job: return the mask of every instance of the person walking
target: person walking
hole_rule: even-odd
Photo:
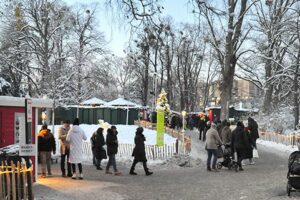
[[[206,124],[203,135],[203,143],[206,139],[206,135],[207,131],[211,128],[211,122],[209,121],[207,121]]]
[[[114,170],[114,173],[116,176],[121,175],[123,174],[117,170],[115,154],[116,155],[118,151],[118,141],[117,134],[118,134],[117,130],[115,126],[112,126],[111,128],[107,130],[106,142],[107,146],[107,154],[109,158],[109,160],[106,167],[106,174],[111,174],[113,173],[109,171],[110,166],[113,166]]]
[[[69,142],[70,146],[70,156],[69,161],[72,165],[72,173],[73,171],[72,179],[77,179],[76,168],[76,164],[78,165],[79,173],[79,179],[83,179],[82,166],[83,157],[82,146],[82,141],[87,139],[87,138],[84,131],[79,127],[79,120],[80,119],[76,118],[73,123],[73,125],[71,129],[69,131],[66,140]]]
[[[248,127],[245,127],[244,130],[246,134],[248,142],[249,142],[249,144],[245,151],[244,160],[242,161],[242,165],[246,165],[247,164],[243,161],[246,159],[249,159],[249,163],[250,165],[254,165],[256,163],[253,160],[253,148],[254,148],[252,144],[252,141],[249,129]]]
[[[95,156],[95,150],[96,136],[97,132],[94,132],[91,137],[90,140],[91,145],[92,155],[93,165],[96,166],[97,160]]]
[[[105,145],[105,142],[103,134],[103,128],[98,128],[96,132],[95,143],[94,152],[96,160],[96,169],[98,170],[102,170],[101,165],[101,160],[107,158],[106,152],[103,146]]]
[[[203,142],[204,140],[204,134],[206,126],[206,118],[204,114],[201,114],[198,121],[199,138],[200,141],[202,138],[202,134],[203,136]]]
[[[70,146],[66,139],[68,132],[70,129],[70,122],[69,120],[65,120],[63,123],[63,127],[62,125],[58,130],[58,136],[60,144],[61,163],[61,167],[62,177],[66,177],[65,164],[66,162],[67,164],[67,176],[70,177],[72,176],[71,168],[71,164],[69,162],[70,150]]]
[[[222,145],[222,140],[221,140],[217,131],[216,124],[212,122],[211,127],[207,132],[206,135],[206,146],[205,148],[207,151],[208,156],[207,161],[207,171],[213,171],[218,172],[218,170],[216,168],[217,157],[217,153],[218,145]],[[211,166],[211,161],[213,155],[213,161]]]
[[[231,145],[232,150],[233,154],[235,151],[237,154],[237,161],[239,166],[239,170],[242,171],[243,171],[242,165],[242,161],[245,157],[247,153],[247,150],[250,146],[249,140],[246,132],[245,133],[245,128],[243,123],[239,121],[238,123],[237,121],[237,125],[235,129],[232,134]]]
[[[134,160],[131,167],[129,175],[138,175],[136,174],[138,173],[134,172],[136,164],[139,162],[143,162],[143,166],[146,176],[152,175],[153,173],[154,172],[150,172],[147,166],[147,162],[145,148],[145,143],[144,145],[145,140],[146,140],[144,135],[143,134],[143,129],[142,127],[138,127],[136,131],[135,139],[135,146],[132,155],[134,158]]]
[[[226,123],[223,128],[221,134],[221,139],[225,145],[231,145],[232,132],[231,131],[230,126],[230,122],[226,122]]]
[[[251,140],[251,144],[256,150],[257,148],[256,141],[259,137],[258,129],[258,125],[256,121],[253,118],[249,117],[248,120],[248,129],[250,133]]]
[[[50,176],[52,175],[51,170],[51,152],[53,152],[53,154],[56,154],[56,146],[54,137],[50,130],[47,126],[48,125],[44,124],[38,134],[38,151],[39,153],[42,166],[42,178],[46,178],[46,166],[47,168],[48,176]]]

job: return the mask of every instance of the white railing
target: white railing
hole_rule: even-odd
[[[176,155],[176,142],[172,144],[166,145],[159,147],[155,145],[145,145],[145,147],[146,155],[147,159],[155,160],[156,159],[164,159],[171,158],[175,153]],[[132,155],[133,149],[135,145],[133,144],[119,144],[117,157],[131,157]],[[87,160],[85,161],[92,161],[92,153],[91,146],[90,142],[83,142],[83,152]]]
[[[260,135],[260,139],[267,141],[269,141],[274,142],[286,145],[297,146],[299,146],[300,144],[300,135],[298,134],[293,134],[285,135],[277,133],[271,132],[265,132],[261,131],[259,135]]]

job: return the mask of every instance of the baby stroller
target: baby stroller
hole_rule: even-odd
[[[238,171],[238,164],[234,159],[232,155],[231,149],[230,145],[225,145],[224,151],[221,147],[220,146],[218,151],[221,151],[221,148],[223,151],[223,160],[222,162],[218,162],[217,165],[217,169],[222,169],[222,167],[225,167],[229,169],[229,170],[234,169],[237,173]]]
[[[289,197],[292,191],[299,191],[300,193],[300,151],[295,151],[289,156],[288,165],[288,171],[287,176],[288,180],[287,185],[287,193]]]

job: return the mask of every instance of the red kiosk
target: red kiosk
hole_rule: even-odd
[[[35,99],[37,98],[28,99],[16,97],[4,96],[0,96],[0,148],[10,145],[15,144],[20,144],[20,155],[22,150],[25,155],[28,151],[28,155],[33,157],[32,158],[34,169],[35,177],[37,177],[37,145],[35,145],[37,140],[37,136],[38,114],[38,109],[47,108],[52,108],[53,104],[52,100],[44,99]]]

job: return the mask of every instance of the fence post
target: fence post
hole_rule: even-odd
[[[6,181],[7,193],[7,198],[5,199],[10,200],[11,198],[11,189],[10,184],[11,186],[11,181],[10,179],[8,165],[6,161],[5,160],[6,169],[5,173],[6,177]]]
[[[179,153],[178,149],[179,145],[178,139],[176,139],[176,152],[177,156]]]
[[[21,200],[22,193],[21,188],[22,184],[21,183],[20,173],[21,175],[20,171],[21,173],[20,163],[18,160],[17,165],[17,194],[18,194],[17,196],[18,200]]]
[[[26,170],[26,166],[23,162],[22,164],[22,170],[23,174],[22,172],[23,180],[23,191],[24,195],[23,198],[26,199],[27,199],[27,186],[26,188],[27,182]]]
[[[28,187],[27,185],[28,191],[28,200],[33,200],[34,198],[33,191],[33,187],[32,189],[33,183],[32,168],[32,166],[28,172],[26,169],[26,173],[28,180],[27,178],[27,183]]]
[[[12,199],[15,200],[16,200],[16,186],[15,171],[15,163],[14,165],[13,161],[11,161],[11,169],[12,175],[11,177],[12,181],[11,186],[12,184]]]
[[[3,168],[3,164],[0,169],[0,197],[1,199],[5,199],[4,191],[3,186],[3,182],[2,177],[3,179],[3,172],[2,174]]]

